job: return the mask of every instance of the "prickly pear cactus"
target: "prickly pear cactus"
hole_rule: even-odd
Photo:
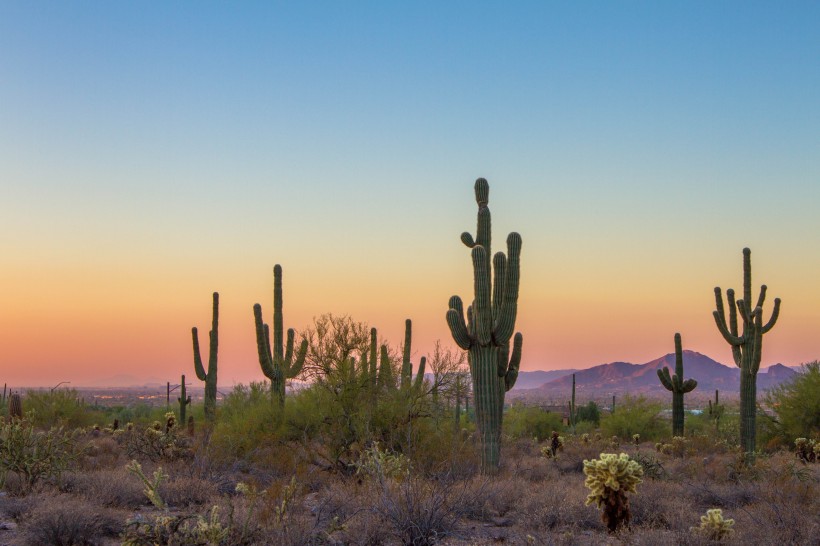
[[[637,493],[636,486],[642,482],[643,470],[639,463],[630,459],[624,452],[619,455],[602,453],[598,460],[584,460],[584,473],[587,477],[584,485],[591,491],[584,504],[589,505],[594,503],[603,510],[602,515],[602,520],[610,532],[614,532],[621,527],[630,523],[631,515],[627,493]]]
[[[720,541],[730,536],[735,532],[732,528],[735,523],[733,519],[723,519],[722,510],[717,508],[708,510],[705,516],[701,516],[701,523],[699,527],[695,527],[689,528],[694,532],[704,535],[710,540],[715,541]]]

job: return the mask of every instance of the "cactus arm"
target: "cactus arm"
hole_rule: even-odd
[[[734,347],[742,344],[743,342],[742,338],[732,334],[726,327],[725,320],[721,318],[719,311],[713,311],[713,315],[716,324],[719,331],[723,337],[728,343]]]
[[[264,374],[268,379],[272,379],[274,375],[273,365],[268,334],[268,327],[262,321],[261,304],[254,304],[254,315],[255,323],[258,354],[260,366]]]
[[[286,339],[285,354],[283,363],[285,367],[289,367],[291,365],[293,357],[293,349],[295,333],[294,329],[288,329]]]
[[[688,393],[695,389],[697,385],[697,381],[693,379],[688,379],[682,383],[681,389],[683,393]]]
[[[461,235],[461,241],[469,248],[473,248],[476,244],[472,236],[469,232],[463,232]]]
[[[505,391],[511,390],[515,385],[519,372],[522,351],[523,337],[520,332],[515,334],[513,341],[513,347],[507,372],[504,376]]]
[[[762,307],[764,303],[767,290],[767,286],[764,284],[765,285],[761,285],[759,296],[757,303],[755,307]]]
[[[308,348],[308,341],[304,338],[301,342],[299,350],[297,351],[296,358],[291,364],[288,369],[286,377],[291,378],[297,377],[301,372],[303,368]]]
[[[743,321],[744,327],[744,334],[749,326],[753,323],[753,316],[750,312],[747,305],[746,301],[742,300],[738,300],[737,305],[739,312]]]
[[[668,367],[666,367],[657,370],[658,378],[659,376],[660,381],[665,388],[670,391],[673,391],[674,387],[673,386]]]
[[[472,249],[472,258],[474,269],[474,288],[475,300],[473,308],[473,317],[475,322],[476,332],[476,337],[478,344],[484,346],[489,344],[492,338],[492,330],[491,295],[489,263],[486,258],[487,252],[483,246],[477,245]]]
[[[493,285],[492,308],[492,316],[497,319],[499,315],[502,301],[504,296],[503,288],[504,288],[506,265],[506,257],[503,252],[497,252],[493,258]]]
[[[465,350],[469,350],[473,342],[464,319],[462,300],[457,296],[450,297],[449,309],[446,315],[447,322],[454,340],[459,347]]]
[[[414,388],[416,392],[420,392],[424,384],[424,377],[426,365],[426,357],[421,357],[418,372],[414,384]]]
[[[762,317],[762,308],[758,308],[753,312],[754,328],[754,340],[750,373],[756,376],[760,368],[762,353],[762,338],[763,334]]]
[[[517,306],[520,278],[520,256],[522,240],[518,233],[512,231],[507,238],[508,252],[506,278],[504,285],[504,296],[499,315],[494,330],[494,338],[499,342],[504,342],[512,336],[515,326],[515,322],[517,315]]]
[[[205,381],[207,376],[205,371],[203,365],[201,357],[198,336],[198,331],[196,327],[192,328],[193,351],[195,371],[197,376],[200,380]]]
[[[762,327],[762,333],[764,334],[769,332],[773,328],[776,323],[779,316],[781,301],[779,297],[774,300],[774,305],[771,317],[770,318],[766,325]]]

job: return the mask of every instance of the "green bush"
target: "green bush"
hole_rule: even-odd
[[[578,406],[577,411],[577,422],[589,422],[594,423],[595,426],[598,426],[600,422],[601,414],[599,406],[593,401],[589,401],[586,405]]]
[[[47,431],[38,431],[31,419],[33,413],[29,412],[26,418],[5,421],[0,424],[0,488],[5,487],[7,476],[11,473],[20,477],[26,491],[31,490],[35,484],[45,479],[58,478],[78,457],[74,435],[65,431],[61,428],[54,428]]]
[[[536,437],[540,440],[548,439],[553,431],[564,431],[564,426],[562,416],[556,413],[546,411],[538,407],[515,404],[504,414],[504,432],[514,438],[531,438]]]
[[[281,415],[278,405],[273,400],[269,384],[265,382],[252,382],[248,386],[238,385],[225,397],[219,408],[218,419],[211,436],[212,453],[218,458],[235,459],[247,458],[253,451],[274,443],[278,440],[281,430]]]
[[[85,427],[104,420],[104,412],[88,408],[78,403],[78,392],[73,389],[59,389],[52,391],[46,391],[28,390],[24,398],[23,407],[26,412],[33,411],[32,421],[37,428],[48,428],[60,426],[68,428],[76,428]]]
[[[643,396],[633,397],[627,395],[618,403],[615,413],[602,415],[600,426],[603,436],[616,436],[623,441],[627,441],[635,434],[640,434],[641,439],[645,441],[655,441],[668,435],[668,422],[659,415],[664,406],[658,402],[652,401]]]
[[[773,418],[761,419],[764,430],[768,428],[773,436],[778,436],[780,441],[791,445],[797,437],[814,438],[820,438],[820,360],[802,365],[799,375],[789,382],[781,384],[769,390],[764,397],[764,406],[775,414]]]

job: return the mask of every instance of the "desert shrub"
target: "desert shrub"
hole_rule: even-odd
[[[815,361],[807,364],[803,364],[799,374],[789,382],[783,383],[769,390],[764,397],[763,404],[774,413],[774,418],[761,418],[762,425],[770,430],[770,436],[777,436],[778,441],[783,444],[791,444],[797,437],[814,438],[820,438],[820,361]]]
[[[33,422],[36,427],[41,428],[63,427],[68,429],[83,427],[90,425],[102,418],[103,413],[86,407],[78,403],[78,392],[73,389],[58,389],[53,391],[46,391],[28,390],[25,397],[24,410],[33,412]]]
[[[24,539],[27,544],[37,545],[46,544],[57,546],[73,546],[99,543],[102,537],[117,537],[124,527],[118,517],[109,511],[89,502],[69,496],[43,497],[31,513],[22,528]]]
[[[279,440],[281,429],[281,413],[277,404],[272,397],[269,384],[265,382],[253,382],[248,385],[236,385],[220,404],[219,419],[210,438],[211,455],[221,460],[247,459],[256,449],[274,444]],[[286,402],[291,403],[294,397],[288,397]]]
[[[562,431],[564,427],[562,418],[559,414],[546,411],[536,406],[529,406],[515,403],[507,410],[504,416],[504,433],[513,438],[531,438],[536,437],[540,440],[551,437],[552,431]]]
[[[124,446],[126,454],[131,458],[154,461],[182,459],[192,457],[191,440],[180,434],[180,428],[176,422],[176,415],[172,412],[167,412],[163,421],[156,420],[150,426],[127,426],[122,432],[118,431],[115,436]]]
[[[403,544],[418,546],[432,545],[453,534],[457,527],[465,489],[442,481],[431,481],[416,477],[412,477],[399,483],[387,482],[381,484],[375,507],[376,512],[390,525],[391,534]]]
[[[60,491],[75,494],[99,505],[111,507],[136,509],[146,504],[146,499],[139,484],[128,475],[124,468],[104,469],[96,471],[70,472],[63,475],[60,481]]]
[[[578,406],[577,409],[577,419],[578,423],[587,422],[594,424],[597,428],[600,422],[601,414],[599,406],[593,401],[589,401],[586,405]]]
[[[601,419],[600,426],[603,436],[616,436],[623,439],[631,438],[635,434],[639,434],[644,441],[654,441],[662,437],[669,426],[660,415],[663,406],[655,401],[651,401],[643,396],[633,397],[627,395],[619,404],[615,413],[606,414]]]
[[[75,462],[79,455],[73,433],[68,433],[59,428],[43,431],[36,430],[29,413],[26,418],[0,423],[0,487],[4,487],[9,473],[14,474],[20,478],[24,490],[28,491],[38,482],[46,479],[57,478]]]

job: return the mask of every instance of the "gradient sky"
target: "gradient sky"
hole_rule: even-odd
[[[779,323],[764,340],[763,364],[795,364],[820,358],[820,8],[818,2],[243,2],[7,2],[0,4],[0,381],[15,385],[85,384],[120,375],[165,382],[193,372],[189,328],[209,329],[212,291],[222,294],[219,381],[223,385],[263,378],[255,354],[252,306],[257,301],[272,315],[272,266],[284,265],[285,325],[302,329],[321,313],[346,313],[377,328],[388,341],[400,344],[405,317],[414,319],[415,361],[439,339],[452,345],[444,317],[450,294],[472,298],[470,253],[459,241],[460,232],[475,229],[474,179],[489,179],[496,251],[512,229],[524,237],[518,327],[524,336],[523,370],[583,367],[619,360],[641,363],[673,350],[673,333],[682,332],[684,345],[728,364],[732,354],[712,323],[713,286],[740,288],[742,247],[751,246],[755,287],[764,281],[784,301]]]

